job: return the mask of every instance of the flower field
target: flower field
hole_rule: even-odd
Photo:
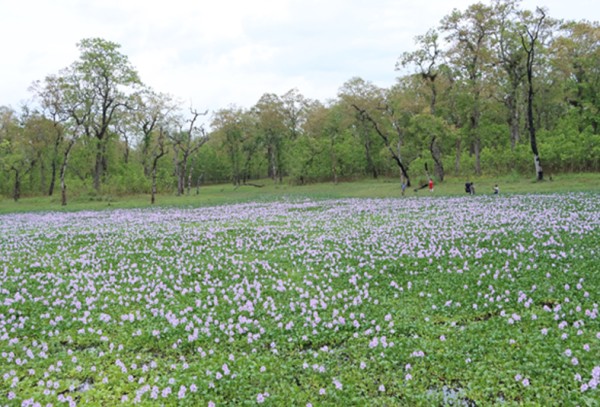
[[[346,405],[600,405],[600,200],[597,193],[485,197],[380,199],[357,199],[243,204],[191,209],[149,209],[64,213],[36,213],[0,215],[0,405],[217,405],[337,406]]]

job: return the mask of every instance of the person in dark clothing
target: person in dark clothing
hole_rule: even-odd
[[[475,194],[475,190],[474,183],[472,182],[467,182],[465,185],[465,192],[468,194],[473,195]]]

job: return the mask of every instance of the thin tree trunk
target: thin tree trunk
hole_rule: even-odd
[[[156,180],[156,171],[157,173],[156,165],[153,165],[153,167],[151,173],[152,178],[151,197],[151,203],[152,205],[155,204],[155,196],[157,191]]]
[[[461,151],[462,146],[461,145],[461,140],[459,136],[456,140],[455,147],[455,152],[456,150],[455,157],[455,175],[459,176],[460,171]]]
[[[44,161],[41,156],[37,158],[40,164],[40,188],[43,194],[46,189],[46,172],[45,174],[46,169],[44,163]]]
[[[538,8],[537,11],[541,13],[541,16],[533,32],[527,29],[527,34],[530,41],[526,44],[524,36],[521,36],[522,44],[527,55],[527,80],[528,86],[527,109],[527,119],[529,130],[531,148],[534,158],[534,164],[538,182],[543,180],[543,171],[537,145],[533,111],[534,92],[533,81],[533,67],[535,56],[535,46],[542,23],[545,17],[543,10]]]
[[[378,179],[378,173],[371,156],[370,145],[370,139],[368,135],[366,135],[364,144],[367,163],[367,172],[371,172],[372,175],[374,179]]]
[[[511,144],[511,151],[515,151],[514,150],[520,139],[519,118],[519,112],[517,106],[516,100],[516,96],[513,95],[509,96],[506,104],[509,110],[509,115],[508,122],[510,130]]]
[[[63,155],[63,161],[61,165],[60,172],[61,199],[61,205],[66,207],[67,203],[67,186],[65,180],[65,176],[68,163],[68,158],[71,150],[75,142],[75,139],[72,139],[67,146]]]
[[[15,182],[13,192],[13,198],[16,203],[20,198],[21,185],[20,174],[19,170],[15,168],[12,169],[15,173]]]
[[[536,175],[538,181],[543,181],[543,171],[541,163],[537,146],[536,135],[533,113],[533,104],[534,92],[532,80],[532,68],[528,66],[527,78],[528,76],[528,102],[527,115],[530,138],[531,149],[534,156],[534,163]]]
[[[441,156],[441,152],[436,137],[433,137],[430,146],[430,150],[432,157],[434,161],[434,172],[439,181],[443,183],[445,173],[444,172],[443,164]]]
[[[57,170],[57,164],[55,156],[52,160],[51,165],[51,171],[50,184],[48,192],[48,196],[52,196],[55,187],[55,183]]]
[[[335,152],[334,138],[332,136],[330,145],[331,149],[330,152],[331,164],[331,168],[333,179],[334,184],[336,185],[338,184],[337,163],[337,158]]]
[[[96,191],[99,192],[100,188],[102,168],[102,159],[103,161],[102,151],[101,140],[97,140],[97,149],[96,153],[94,173],[93,186]]]
[[[187,186],[187,195],[189,196],[191,192],[192,181],[193,173],[193,163],[188,173]]]
[[[481,149],[481,141],[479,137],[480,136],[477,136],[474,142],[475,163],[475,171],[477,175],[481,175],[482,171],[481,170],[481,161],[480,157]]]

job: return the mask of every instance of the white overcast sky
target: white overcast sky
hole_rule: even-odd
[[[295,87],[306,97],[323,101],[335,98],[338,90],[349,78],[359,76],[380,86],[390,86],[398,75],[394,68],[400,53],[414,49],[414,37],[437,25],[454,7],[463,10],[476,0],[173,0],[165,1],[143,0],[0,0],[0,36],[2,47],[0,66],[0,104],[17,108],[33,96],[28,90],[32,82],[53,74],[77,60],[80,53],[75,44],[84,38],[99,37],[118,43],[140,74],[143,82],[160,92],[168,93],[197,108],[214,110],[232,105],[247,107],[254,105],[263,93],[271,92],[280,95]],[[522,8],[546,7],[553,18],[599,20],[600,0],[523,0]]]

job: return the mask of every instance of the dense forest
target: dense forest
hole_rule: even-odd
[[[282,95],[266,93],[249,109],[233,105],[209,112],[201,106],[189,106],[144,84],[118,44],[99,38],[84,39],[77,44],[81,55],[71,65],[31,84],[35,105],[19,108],[0,107],[0,194],[17,200],[22,196],[56,194],[66,205],[68,193],[89,195],[147,193],[166,192],[185,194],[206,183],[230,182],[235,185],[256,184],[259,179],[301,184],[327,181],[332,183],[366,177],[395,177],[413,185],[430,176],[442,183],[445,176],[469,177],[512,173],[541,180],[557,172],[600,171],[600,27],[598,22],[558,20],[542,9],[523,10],[517,0],[495,0],[450,12],[437,25],[415,38],[414,48],[399,55],[395,69],[399,77],[393,86],[383,89],[360,77],[350,78],[329,101],[308,100],[295,88]]]

